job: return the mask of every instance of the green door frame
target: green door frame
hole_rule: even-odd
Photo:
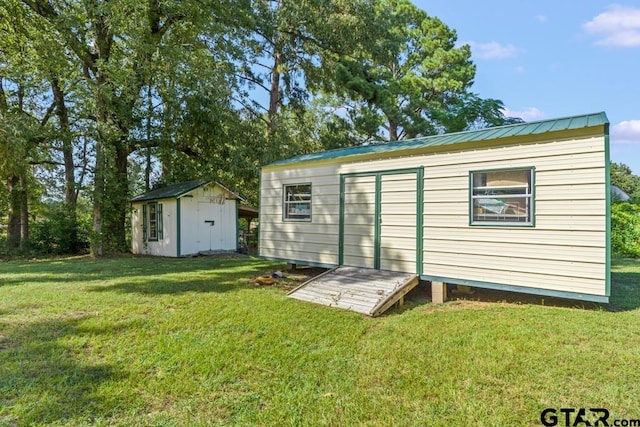
[[[416,274],[422,275],[423,253],[423,216],[424,194],[424,168],[420,167],[416,168],[398,169],[370,172],[361,172],[340,174],[340,201],[339,224],[339,252],[338,261],[339,265],[343,265],[344,257],[344,229],[345,207],[345,182],[347,178],[375,176],[375,200],[374,223],[374,269],[380,269],[381,242],[381,222],[380,218],[381,212],[381,177],[385,175],[395,175],[415,173],[416,179]]]

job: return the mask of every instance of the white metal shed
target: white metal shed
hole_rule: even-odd
[[[132,199],[132,253],[173,257],[192,255],[204,252],[221,251],[235,251],[238,247],[238,221],[241,197],[216,181],[189,181],[160,188],[138,196]]]

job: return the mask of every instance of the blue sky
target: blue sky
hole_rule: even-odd
[[[508,115],[520,117],[527,121],[540,120],[594,112],[605,111],[611,123],[611,161],[627,164],[636,175],[640,175],[640,1],[611,2],[590,0],[573,1],[553,0],[520,1],[508,0],[413,0],[414,4],[457,31],[459,42],[470,44],[477,69],[473,91],[482,97],[499,99],[504,102]]]

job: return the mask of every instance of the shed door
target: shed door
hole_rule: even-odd
[[[202,251],[219,250],[224,249],[223,234],[224,229],[228,226],[224,221],[221,205],[209,202],[198,202],[198,222],[197,226],[198,230],[198,251]]]
[[[416,272],[416,257],[418,224],[417,217],[417,184],[416,173],[405,173],[401,174],[384,174],[380,176],[380,212],[379,219],[380,225],[379,236],[379,269],[386,270],[408,272]]]
[[[366,176],[348,176],[344,178],[344,200],[342,220],[343,234],[342,238],[343,246],[343,259],[342,264],[347,265],[368,268],[375,268],[374,255],[376,251],[374,246],[375,242],[376,215],[376,175]]]
[[[406,272],[419,273],[420,253],[422,249],[420,223],[419,219],[421,212],[422,170],[412,170],[380,172],[367,174],[347,175],[343,176],[343,194],[340,237],[342,245],[340,264],[361,267]]]

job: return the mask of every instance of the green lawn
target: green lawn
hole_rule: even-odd
[[[416,296],[404,306],[376,319],[289,299],[280,287],[254,287],[248,279],[283,266],[250,258],[221,259],[217,258],[166,259],[125,257],[99,260],[74,259],[0,262],[0,425],[296,425],[488,425],[540,425],[540,413],[544,408],[605,407],[613,418],[640,418],[640,261],[622,260],[615,261],[612,305],[602,307],[509,297],[475,301],[452,301],[438,307]]]

